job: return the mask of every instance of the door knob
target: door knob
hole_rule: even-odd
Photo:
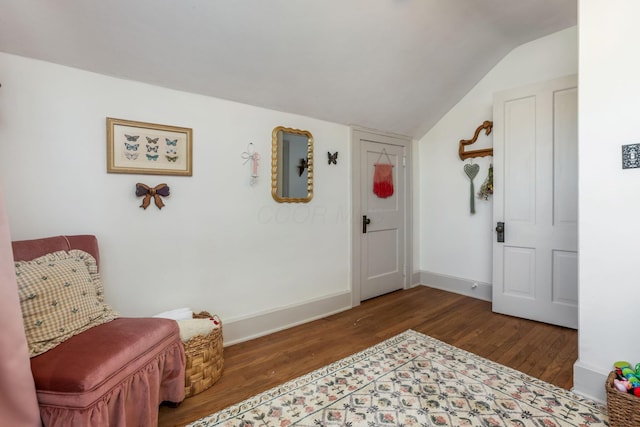
[[[363,215],[363,227],[362,231],[363,233],[367,233],[367,225],[371,223],[371,220],[365,215]]]
[[[497,225],[495,229],[497,233],[497,242],[504,242],[504,232],[505,228],[504,226],[504,222],[497,222]]]

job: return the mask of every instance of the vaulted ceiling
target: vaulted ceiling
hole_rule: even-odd
[[[574,25],[577,20],[577,0],[51,0],[0,0],[0,51],[65,65],[107,75],[210,96],[348,125],[356,125],[419,138],[456,103],[498,62],[516,46]]]

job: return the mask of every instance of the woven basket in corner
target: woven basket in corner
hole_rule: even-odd
[[[640,426],[640,397],[619,391],[613,386],[613,381],[616,377],[615,373],[613,370],[609,375],[605,384],[607,403],[607,410],[609,418],[609,423],[610,427],[635,427]]]
[[[199,393],[209,388],[221,377],[223,368],[223,347],[222,324],[219,318],[204,311],[197,314],[193,313],[193,318],[213,318],[219,322],[219,326],[213,330],[207,335],[196,335],[184,343],[186,357],[185,380],[185,397],[189,397]]]

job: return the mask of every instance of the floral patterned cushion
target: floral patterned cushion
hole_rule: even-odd
[[[119,315],[104,303],[103,288],[99,275],[95,258],[86,252],[78,250],[53,252],[30,261],[21,261],[15,263],[17,281],[25,331],[31,358],[49,350],[73,336],[92,327],[115,319]]]

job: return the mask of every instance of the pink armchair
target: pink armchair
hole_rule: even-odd
[[[119,318],[94,327],[76,335],[47,352],[31,358],[31,364],[42,420],[45,426],[147,426],[158,425],[158,406],[164,401],[176,403],[181,402],[185,395],[185,355],[177,323],[172,320],[156,318]],[[92,235],[73,235],[12,242],[14,261],[27,261],[55,251],[80,249],[93,255],[99,264],[98,240]]]

